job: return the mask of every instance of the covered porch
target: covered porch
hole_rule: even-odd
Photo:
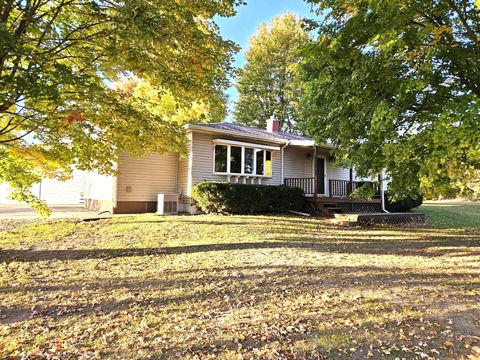
[[[284,185],[288,186],[301,188],[311,204],[315,211],[323,215],[328,215],[340,213],[375,213],[382,212],[380,186],[380,182],[354,181],[331,179],[328,180],[328,189],[326,194],[318,192],[319,186],[315,177],[311,178],[288,178],[284,179]],[[351,196],[354,191],[366,183],[374,187],[375,191],[373,198],[367,200]]]
[[[296,187],[302,189],[304,193],[316,211],[325,215],[337,213],[357,213],[378,212],[382,212],[382,178],[379,176],[377,181],[357,177],[353,169],[337,167],[334,159],[330,154],[331,149],[324,147],[309,146],[304,148],[305,150],[307,162],[311,164],[310,171],[311,176],[295,177],[289,176],[283,177],[283,184],[290,187]],[[355,191],[364,185],[371,186],[375,196],[367,200],[354,196]]]

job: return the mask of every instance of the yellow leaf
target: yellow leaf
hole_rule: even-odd
[[[445,341],[443,344],[446,348],[453,347],[454,345],[455,344],[449,341]]]

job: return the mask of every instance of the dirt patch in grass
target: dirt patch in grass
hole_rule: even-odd
[[[480,233],[477,229],[403,228],[340,228],[321,220],[291,217],[205,216],[160,217],[144,215],[87,223],[64,221],[28,224],[0,231],[0,354],[13,358],[29,357],[84,358],[192,358],[325,359],[406,358],[444,359],[477,358],[480,354]]]

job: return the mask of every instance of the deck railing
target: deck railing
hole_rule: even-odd
[[[347,180],[342,180],[330,179],[329,182],[329,193],[330,197],[348,197],[353,191],[353,183]]]
[[[375,197],[380,195],[380,188],[378,182],[362,181],[354,181],[352,182],[348,180],[343,180],[329,179],[329,197],[349,197],[352,193],[365,184],[368,184],[373,187],[374,191]]]
[[[328,192],[329,197],[336,197],[347,198],[356,190],[361,186],[366,183],[370,184],[374,187],[375,193],[375,197],[380,196],[380,190],[378,182],[361,181],[355,181],[351,182],[347,180],[329,179],[329,183]],[[306,195],[310,195],[314,194],[315,190],[314,182],[316,178],[313,177],[309,178],[284,178],[284,185],[292,187],[297,187],[302,189]]]
[[[314,194],[315,189],[314,188],[314,183],[315,177],[310,177],[312,178],[285,178],[284,181],[284,185],[291,187],[296,187],[301,188],[304,192],[304,194],[309,195]]]

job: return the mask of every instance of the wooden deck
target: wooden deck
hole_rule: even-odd
[[[304,193],[311,205],[313,212],[319,215],[331,215],[337,213],[369,213],[382,211],[380,192],[380,182],[357,181],[330,179],[328,181],[328,189],[327,194],[318,194],[318,189],[325,187],[318,185],[316,176],[309,178],[288,178],[284,179],[285,186],[297,187],[303,190]],[[354,192],[362,186],[371,186],[374,191],[375,195],[372,199],[368,200],[353,197]]]

